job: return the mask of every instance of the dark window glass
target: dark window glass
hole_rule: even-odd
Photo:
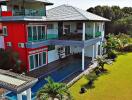
[[[48,47],[48,51],[55,50],[55,45],[49,45]]]
[[[28,26],[28,41],[32,41],[32,27],[30,26]]]
[[[34,55],[30,56],[30,70],[33,70],[34,68],[34,60],[33,56]]]
[[[33,26],[33,40],[37,40],[37,30],[36,26]]]

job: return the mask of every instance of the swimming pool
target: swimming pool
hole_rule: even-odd
[[[35,95],[36,93],[46,82],[44,78],[48,77],[48,76],[52,77],[52,79],[56,82],[60,82],[64,80],[65,78],[70,77],[68,76],[78,71],[81,71],[81,59],[80,61],[69,63],[71,64],[67,64],[63,66],[59,69],[55,71],[50,73],[51,74],[46,75],[42,78],[40,78],[38,82],[32,87],[32,100],[33,100],[35,99]],[[17,100],[17,98],[16,94],[15,94],[11,92],[12,93],[9,93],[5,96],[10,100]],[[27,100],[26,96],[23,95],[23,100]]]

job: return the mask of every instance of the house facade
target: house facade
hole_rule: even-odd
[[[22,64],[21,69],[26,69],[28,72],[45,66],[50,63],[60,59],[66,58],[68,56],[76,54],[80,55],[82,58],[82,65],[80,65],[84,71],[85,67],[85,57],[90,57],[94,60],[97,56],[102,54],[102,43],[104,39],[105,29],[105,22],[109,20],[91,13],[87,12],[75,7],[67,5],[62,5],[51,9],[46,11],[46,6],[54,4],[46,0],[2,0],[4,1],[0,1],[1,9],[1,15],[0,20],[2,24],[2,27],[4,39],[4,48],[7,49],[11,49],[16,52],[18,52],[20,60],[22,61]],[[6,7],[4,8],[4,10],[2,6]]]

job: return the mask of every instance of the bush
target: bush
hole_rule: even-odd
[[[96,80],[98,76],[97,76],[95,72],[93,72],[95,71],[91,72],[87,75],[85,77],[88,81],[89,79],[88,86],[91,87],[92,87],[94,83],[94,80]]]
[[[132,44],[129,45],[123,48],[123,51],[126,52],[132,52]]]
[[[113,59],[114,60],[117,56],[116,52],[113,50],[112,50],[108,52],[108,57],[109,59]]]

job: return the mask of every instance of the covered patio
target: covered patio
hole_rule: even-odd
[[[58,80],[58,81],[63,80],[65,81],[66,78],[73,76],[78,73],[78,74],[82,72],[82,59],[80,54],[76,54],[68,56],[66,58],[60,59],[51,63],[49,63],[49,64],[38,69],[32,71],[26,74],[29,76],[33,77],[40,78],[40,79],[49,75],[49,76],[53,73],[59,71],[63,72],[62,71],[64,70],[67,71],[67,76],[63,77],[61,77],[63,78]],[[85,69],[89,67],[90,64],[91,66],[92,62],[92,58],[88,57],[85,57]],[[61,76],[63,76],[62,74]]]

